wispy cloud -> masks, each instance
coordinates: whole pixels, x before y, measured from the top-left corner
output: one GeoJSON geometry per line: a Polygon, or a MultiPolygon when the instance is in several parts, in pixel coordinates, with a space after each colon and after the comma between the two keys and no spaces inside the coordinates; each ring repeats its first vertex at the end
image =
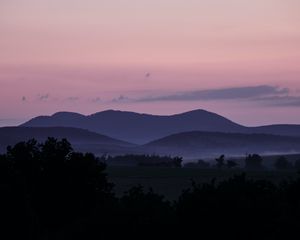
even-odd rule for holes
{"type": "Polygon", "coordinates": [[[77,97],[71,96],[73,97],[69,97],[65,100],[73,102],[76,101],[77,101],[81,98],[77,97]]]}
{"type": "Polygon", "coordinates": [[[120,97],[114,98],[110,101],[114,103],[124,102],[128,102],[137,101],[135,100],[123,95],[118,96],[120,97]]]}
{"type": "Polygon", "coordinates": [[[44,94],[39,94],[38,96],[38,100],[41,101],[47,101],[49,99],[50,95],[48,94],[46,94],[42,95],[44,94]]]}
{"type": "Polygon", "coordinates": [[[287,95],[285,96],[275,96],[263,97],[254,99],[255,101],[259,101],[265,104],[266,105],[270,106],[287,107],[300,107],[300,96],[291,96],[287,95]]]}
{"type": "Polygon", "coordinates": [[[89,100],[93,103],[101,103],[102,101],[103,100],[99,97],[96,97],[89,100]]]}
{"type": "Polygon", "coordinates": [[[252,99],[260,97],[288,94],[290,92],[289,89],[266,85],[261,85],[259,86],[252,86],[233,88],[210,89],[206,90],[200,90],[180,92],[172,94],[167,95],[153,96],[144,97],[134,100],[140,102],[165,101],[186,101],[209,100],[229,100],[248,99],[252,99]]]}
{"type": "Polygon", "coordinates": [[[300,107],[300,97],[297,91],[292,91],[288,88],[283,88],[278,86],[264,85],[260,85],[258,86],[251,86],[232,88],[227,88],[209,89],[203,90],[185,91],[173,93],[157,95],[151,95],[143,97],[139,97],[133,98],[122,95],[116,98],[112,99],[112,102],[124,103],[129,102],[152,102],[175,101],[227,101],[237,101],[250,102],[258,104],[265,106],[292,107],[300,107]]]}

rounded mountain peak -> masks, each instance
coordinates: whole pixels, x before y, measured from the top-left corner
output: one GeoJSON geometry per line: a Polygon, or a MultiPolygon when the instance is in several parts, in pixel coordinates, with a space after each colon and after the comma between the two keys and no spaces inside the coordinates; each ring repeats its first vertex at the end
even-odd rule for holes
{"type": "Polygon", "coordinates": [[[63,112],[58,112],[53,114],[51,117],[58,118],[76,118],[80,117],[81,118],[86,116],[83,115],[78,113],[72,112],[67,112],[61,111],[63,112]]]}

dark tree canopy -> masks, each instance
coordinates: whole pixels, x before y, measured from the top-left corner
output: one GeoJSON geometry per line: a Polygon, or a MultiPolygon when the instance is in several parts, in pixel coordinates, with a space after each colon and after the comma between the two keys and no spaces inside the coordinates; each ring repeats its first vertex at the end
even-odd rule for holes
{"type": "Polygon", "coordinates": [[[225,155],[221,155],[220,157],[215,159],[215,160],[217,163],[216,162],[216,167],[220,169],[223,167],[224,167],[225,163],[225,155]]]}
{"type": "MultiPolygon", "coordinates": [[[[50,138],[44,143],[40,144],[33,140],[19,143],[12,147],[8,147],[6,154],[0,156],[0,219],[2,223],[1,233],[9,236],[13,239],[90,239],[88,235],[94,235],[93,239],[102,237],[106,229],[111,234],[115,232],[125,233],[119,229],[125,228],[136,232],[142,229],[145,235],[154,232],[161,226],[166,230],[169,224],[172,234],[182,228],[186,232],[195,229],[200,236],[208,234],[224,237],[236,234],[243,238],[250,237],[257,240],[257,236],[266,237],[287,237],[287,233],[297,232],[300,226],[300,179],[286,181],[277,185],[266,180],[256,180],[250,179],[243,173],[220,181],[214,180],[200,184],[193,182],[191,187],[183,191],[177,200],[172,202],[165,200],[164,196],[156,193],[151,189],[146,191],[141,185],[130,189],[120,197],[116,197],[113,192],[113,186],[107,180],[104,161],[106,157],[100,159],[89,153],[82,153],[74,152],[68,141],[50,138]]],[[[246,167],[252,169],[262,169],[262,158],[256,154],[246,157],[246,167]]],[[[223,155],[217,161],[222,168],[225,163],[223,155]]],[[[227,160],[227,164],[235,165],[227,160]]]]}
{"type": "Polygon", "coordinates": [[[180,168],[182,165],[182,161],[183,161],[182,157],[161,156],[157,155],[143,155],[131,154],[127,154],[125,155],[113,156],[109,156],[105,158],[105,160],[108,164],[115,165],[127,165],[138,166],[159,167],[169,167],[180,168]]]}
{"type": "Polygon", "coordinates": [[[232,160],[227,160],[226,166],[229,168],[233,168],[239,165],[234,161],[232,160]]]}
{"type": "Polygon", "coordinates": [[[275,168],[278,170],[285,170],[291,168],[291,164],[287,159],[286,157],[282,156],[277,159],[276,160],[274,164],[275,168]]]}
{"type": "Polygon", "coordinates": [[[260,155],[256,154],[251,155],[251,154],[247,156],[245,160],[245,167],[246,169],[255,170],[259,170],[263,169],[263,164],[262,166],[263,159],[260,155]]]}
{"type": "MultiPolygon", "coordinates": [[[[12,211],[11,218],[24,219],[21,226],[32,223],[31,227],[30,234],[33,234],[33,229],[43,226],[41,231],[47,231],[50,229],[59,229],[67,224],[71,224],[76,218],[87,216],[95,207],[99,203],[112,196],[111,190],[113,186],[108,183],[104,172],[105,164],[101,162],[92,154],[85,154],[73,152],[72,148],[69,142],[64,139],[59,141],[50,137],[45,143],[39,144],[34,140],[19,143],[12,147],[7,147],[7,154],[0,156],[1,187],[4,183],[7,186],[0,190],[10,191],[6,195],[10,201],[15,202],[17,201],[16,205],[2,205],[8,212],[12,211]],[[24,210],[19,210],[14,206],[21,206],[25,204],[24,210]]],[[[26,227],[26,232],[30,228],[26,227]]]]}
{"type": "Polygon", "coordinates": [[[300,170],[300,159],[297,159],[294,164],[294,167],[298,170],[300,170]]]}

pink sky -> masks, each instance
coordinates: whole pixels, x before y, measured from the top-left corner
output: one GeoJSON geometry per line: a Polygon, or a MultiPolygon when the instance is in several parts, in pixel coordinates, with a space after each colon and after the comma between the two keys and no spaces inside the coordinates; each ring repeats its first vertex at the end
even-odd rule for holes
{"type": "Polygon", "coordinates": [[[202,0],[56,0],[0,0],[0,126],[18,123],[37,115],[51,114],[57,111],[73,111],[88,114],[110,108],[158,114],[171,114],[198,108],[202,108],[219,113],[242,124],[253,125],[276,123],[300,123],[300,0],[202,0]],[[269,93],[249,98],[204,99],[200,97],[193,99],[143,101],[139,99],[167,96],[181,94],[189,96],[190,92],[208,90],[211,94],[217,90],[247,87],[268,86],[279,89],[288,88],[289,91],[269,93]]]}

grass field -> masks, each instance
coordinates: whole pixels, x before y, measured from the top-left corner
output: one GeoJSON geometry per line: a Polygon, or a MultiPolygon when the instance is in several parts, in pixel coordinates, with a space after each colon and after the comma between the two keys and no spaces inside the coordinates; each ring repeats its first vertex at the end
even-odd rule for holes
{"type": "MultiPolygon", "coordinates": [[[[164,195],[168,200],[176,200],[183,190],[189,188],[192,180],[198,183],[209,182],[214,178],[218,181],[245,172],[243,169],[227,170],[208,169],[186,168],[173,168],[151,167],[125,167],[108,166],[107,171],[109,180],[115,184],[115,191],[117,196],[121,196],[127,190],[134,186],[141,185],[146,189],[153,188],[154,192],[164,195]]],[[[283,180],[293,179],[300,176],[296,170],[289,170],[287,171],[247,171],[246,173],[249,178],[258,179],[264,179],[272,181],[274,183],[278,183],[283,180]]]]}

